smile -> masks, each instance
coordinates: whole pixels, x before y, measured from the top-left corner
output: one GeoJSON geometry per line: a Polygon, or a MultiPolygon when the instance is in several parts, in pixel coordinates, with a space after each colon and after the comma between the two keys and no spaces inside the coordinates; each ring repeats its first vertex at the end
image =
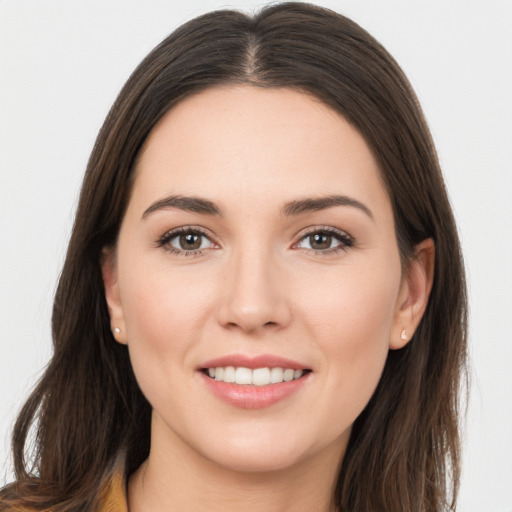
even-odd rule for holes
{"type": "Polygon", "coordinates": [[[271,368],[265,367],[252,369],[245,367],[226,366],[226,367],[219,366],[205,369],[202,371],[216,381],[241,385],[264,386],[286,382],[290,382],[301,378],[306,370],[276,367],[271,368]]]}

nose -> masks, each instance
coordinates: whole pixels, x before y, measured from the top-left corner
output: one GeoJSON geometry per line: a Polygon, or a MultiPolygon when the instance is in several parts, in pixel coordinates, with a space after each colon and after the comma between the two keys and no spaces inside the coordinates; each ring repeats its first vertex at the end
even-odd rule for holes
{"type": "Polygon", "coordinates": [[[224,276],[226,280],[222,286],[223,292],[218,311],[218,321],[222,326],[232,329],[239,329],[246,333],[253,333],[271,328],[280,329],[288,325],[291,319],[290,297],[287,296],[285,278],[283,270],[277,263],[272,255],[261,250],[244,250],[237,253],[226,265],[224,276]]]}

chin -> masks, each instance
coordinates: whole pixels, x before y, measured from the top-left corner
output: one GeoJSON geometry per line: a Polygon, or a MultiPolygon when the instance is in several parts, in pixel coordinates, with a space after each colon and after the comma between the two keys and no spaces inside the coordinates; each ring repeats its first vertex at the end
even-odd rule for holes
{"type": "Polygon", "coordinates": [[[215,458],[210,458],[210,461],[226,470],[241,473],[251,473],[255,474],[262,473],[278,472],[293,468],[301,464],[306,457],[302,454],[288,451],[271,449],[260,448],[260,449],[242,451],[226,451],[221,454],[215,454],[215,458]]]}
{"type": "Polygon", "coordinates": [[[325,457],[336,457],[341,461],[350,433],[350,429],[340,437],[331,440],[326,436],[313,439],[309,436],[299,433],[295,434],[286,428],[280,430],[279,434],[274,437],[268,435],[262,436],[252,436],[248,438],[240,437],[227,439],[222,443],[217,442],[214,446],[205,446],[202,455],[212,463],[227,470],[242,473],[265,473],[299,469],[305,464],[310,464],[320,456],[319,460],[325,457]]]}

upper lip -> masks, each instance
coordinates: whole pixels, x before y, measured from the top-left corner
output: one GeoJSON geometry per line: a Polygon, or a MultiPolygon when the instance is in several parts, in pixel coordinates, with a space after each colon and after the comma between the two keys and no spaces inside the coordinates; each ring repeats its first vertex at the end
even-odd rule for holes
{"type": "Polygon", "coordinates": [[[264,354],[256,356],[249,356],[241,354],[233,354],[224,356],[207,361],[200,366],[200,369],[231,366],[236,367],[243,367],[251,369],[263,368],[265,367],[272,368],[276,367],[283,368],[289,368],[299,370],[311,369],[309,367],[296,361],[278,356],[268,354],[264,354]]]}

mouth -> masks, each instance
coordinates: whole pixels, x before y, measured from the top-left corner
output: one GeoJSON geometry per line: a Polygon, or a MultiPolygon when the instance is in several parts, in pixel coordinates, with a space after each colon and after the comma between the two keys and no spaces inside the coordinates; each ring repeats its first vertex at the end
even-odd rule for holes
{"type": "Polygon", "coordinates": [[[231,354],[205,362],[197,369],[202,381],[208,390],[216,397],[234,407],[245,409],[262,409],[282,401],[289,404],[293,396],[300,396],[301,389],[309,387],[308,383],[312,382],[313,370],[300,362],[274,355],[266,354],[255,356],[249,356],[241,354],[231,354]]]}
{"type": "Polygon", "coordinates": [[[215,367],[202,368],[201,372],[211,379],[220,382],[239,385],[250,386],[264,386],[275,385],[287,382],[291,382],[302,378],[312,371],[309,369],[300,369],[281,367],[270,367],[250,368],[242,366],[217,366],[215,367]]]}

